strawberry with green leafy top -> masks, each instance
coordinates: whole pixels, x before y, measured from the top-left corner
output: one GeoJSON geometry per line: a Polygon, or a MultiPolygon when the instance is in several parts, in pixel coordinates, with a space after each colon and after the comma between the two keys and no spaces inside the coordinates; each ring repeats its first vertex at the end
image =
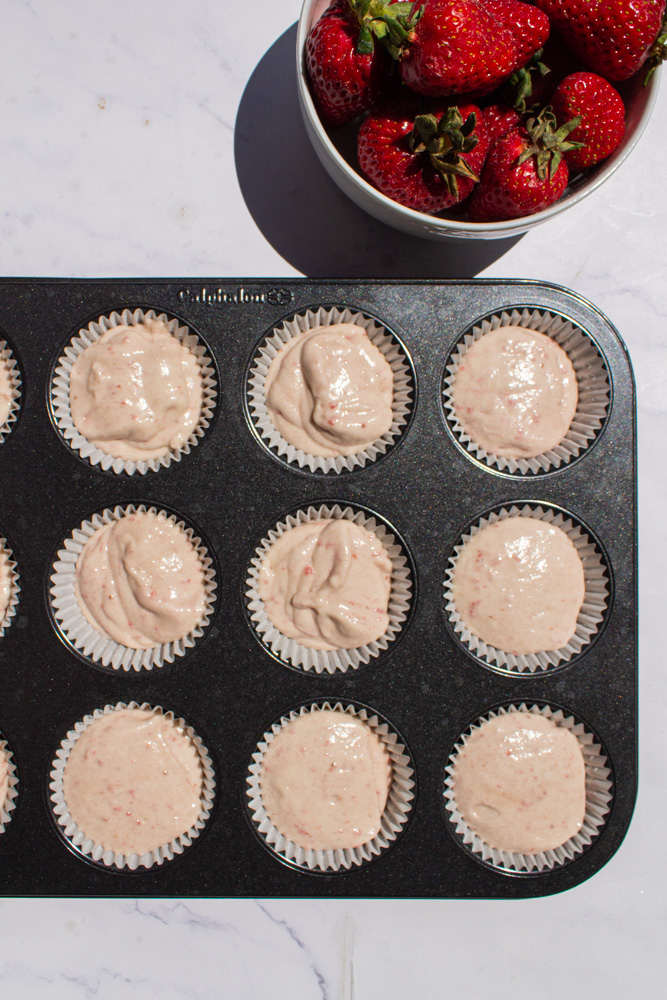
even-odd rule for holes
{"type": "Polygon", "coordinates": [[[582,143],[581,147],[564,153],[569,169],[582,169],[592,166],[609,156],[622,140],[625,129],[625,108],[620,95],[612,85],[599,75],[587,72],[578,72],[567,77],[558,85],[551,99],[551,106],[560,126],[579,115],[582,121],[570,134],[569,139],[582,143]]]}
{"type": "Polygon", "coordinates": [[[306,45],[306,65],[320,116],[326,125],[333,127],[351,120],[376,103],[389,89],[392,65],[388,54],[392,47],[406,40],[409,32],[418,20],[418,13],[413,13],[411,3],[400,3],[392,5],[375,0],[335,0],[309,32],[306,45]]]}
{"type": "Polygon", "coordinates": [[[560,31],[565,42],[587,68],[612,81],[621,81],[629,78],[648,61],[649,66],[655,66],[664,56],[665,41],[664,30],[665,0],[535,0],[536,5],[547,14],[554,27],[560,31]]]}
{"type": "Polygon", "coordinates": [[[514,0],[442,0],[429,0],[424,4],[422,15],[411,33],[398,62],[403,82],[415,92],[433,96],[443,96],[466,93],[479,95],[489,93],[543,45],[549,33],[549,20],[534,5],[514,0]]]}
{"type": "Polygon", "coordinates": [[[478,185],[473,193],[470,205],[470,219],[475,222],[492,222],[529,216],[546,208],[563,196],[570,175],[563,155],[574,146],[567,136],[580,122],[579,117],[558,129],[554,115],[546,109],[537,118],[529,120],[525,128],[515,128],[493,141],[478,185]]]}
{"type": "Polygon", "coordinates": [[[371,113],[360,127],[358,138],[358,157],[362,172],[383,194],[412,209],[433,214],[457,204],[470,194],[477,180],[489,147],[489,140],[480,109],[471,103],[453,107],[442,101],[434,102],[430,111],[423,112],[419,98],[407,91],[399,101],[393,101],[371,113]]]}

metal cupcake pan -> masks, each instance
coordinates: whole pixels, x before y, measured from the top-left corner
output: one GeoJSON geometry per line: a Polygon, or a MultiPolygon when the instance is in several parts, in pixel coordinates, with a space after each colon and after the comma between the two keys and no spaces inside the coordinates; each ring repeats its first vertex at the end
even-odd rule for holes
{"type": "Polygon", "coordinates": [[[0,641],[0,729],[20,778],[20,794],[0,840],[0,892],[5,895],[447,897],[517,898],[557,893],[588,879],[616,853],[631,819],[637,783],[637,637],[635,400],[631,366],[620,335],[598,309],[574,293],[546,283],[514,281],[380,281],[284,279],[53,280],[4,278],[0,283],[0,328],[20,359],[22,381],[18,419],[0,447],[0,524],[13,545],[21,587],[20,599],[0,641]],[[306,704],[322,701],[365,706],[404,738],[417,786],[409,823],[398,832],[391,850],[332,875],[312,872],[269,851],[257,836],[245,802],[248,761],[272,723],[306,704]],[[613,805],[587,850],[531,877],[480,861],[452,837],[445,799],[447,758],[470,724],[499,704],[555,704],[600,738],[614,776],[613,805]],[[49,777],[54,751],[77,721],[110,704],[129,701],[156,704],[193,724],[211,756],[217,779],[216,808],[192,848],[163,865],[128,873],[92,864],[63,845],[49,802],[49,777]],[[99,670],[64,641],[47,609],[49,561],[73,528],[101,510],[130,504],[175,510],[199,529],[217,568],[216,614],[195,643],[158,670],[99,670]],[[370,512],[393,529],[404,547],[413,575],[412,598],[399,640],[350,671],[298,670],[258,642],[247,610],[247,563],[268,529],[298,509],[337,504],[370,512]],[[452,629],[443,595],[449,559],[467,528],[492,510],[528,505],[554,509],[588,528],[604,554],[610,596],[598,634],[557,669],[507,671],[476,656],[452,629]],[[139,476],[106,471],[83,460],[59,435],[51,403],[53,377],[65,342],[96,319],[125,309],[161,312],[183,324],[206,347],[217,377],[215,408],[205,433],[182,459],[139,476]],[[409,417],[378,459],[336,476],[284,461],[259,441],[249,401],[248,376],[259,345],[293,318],[321,308],[364,314],[392,333],[404,353],[413,383],[409,417]],[[454,352],[470,330],[512,314],[550,314],[579,332],[608,372],[608,396],[599,426],[577,454],[535,470],[502,469],[460,444],[443,396],[454,352]]]}

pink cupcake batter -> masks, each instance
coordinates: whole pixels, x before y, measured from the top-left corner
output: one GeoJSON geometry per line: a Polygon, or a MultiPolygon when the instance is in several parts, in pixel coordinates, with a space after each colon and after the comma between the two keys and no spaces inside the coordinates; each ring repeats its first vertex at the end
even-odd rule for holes
{"type": "Polygon", "coordinates": [[[140,461],[159,457],[184,445],[198,424],[203,400],[202,379],[196,357],[159,321],[146,318],[141,324],[129,326],[121,325],[110,329],[78,355],[70,373],[70,407],[73,422],[80,433],[106,454],[126,460],[140,461]]]}
{"type": "Polygon", "coordinates": [[[87,727],[73,745],[63,774],[63,794],[71,816],[86,837],[117,854],[144,854],[172,841],[187,832],[200,817],[203,782],[202,764],[197,748],[182,728],[159,712],[135,708],[115,710],[96,719],[87,727]]]}
{"type": "Polygon", "coordinates": [[[507,326],[488,332],[472,344],[458,366],[452,388],[452,400],[457,419],[466,434],[489,454],[512,459],[535,457],[558,445],[566,435],[576,411],[578,399],[577,379],[572,363],[563,349],[548,335],[520,327],[507,326]]]}
{"type": "Polygon", "coordinates": [[[383,354],[369,339],[363,328],[350,322],[316,328],[299,334],[286,343],[271,362],[265,381],[265,392],[268,411],[275,426],[286,441],[307,454],[326,457],[348,456],[362,451],[385,434],[392,426],[393,372],[383,354]]]}
{"type": "Polygon", "coordinates": [[[180,639],[191,633],[203,617],[206,597],[204,571],[199,555],[184,531],[162,513],[136,512],[102,526],[86,542],[77,560],[75,582],[76,594],[82,613],[98,632],[122,645],[138,649],[147,649],[180,639]]]}
{"type": "Polygon", "coordinates": [[[458,810],[467,824],[483,841],[496,850],[531,855],[560,847],[581,829],[585,813],[585,765],[578,741],[571,731],[538,714],[523,712],[511,712],[485,721],[473,731],[458,754],[453,771],[453,791],[458,810]]]}
{"type": "Polygon", "coordinates": [[[273,825],[287,838],[302,848],[325,851],[350,849],[361,846],[374,838],[379,831],[392,779],[391,761],[381,739],[361,720],[341,711],[315,710],[298,717],[283,726],[268,746],[262,763],[260,786],[263,805],[273,825]]]}
{"type": "Polygon", "coordinates": [[[377,639],[386,632],[389,623],[388,606],[391,587],[391,562],[382,543],[374,533],[347,518],[313,520],[287,530],[273,542],[263,559],[258,580],[258,591],[268,617],[282,634],[310,648],[325,650],[358,648],[377,639]]]}
{"type": "Polygon", "coordinates": [[[456,610],[469,631],[485,642],[507,653],[518,655],[558,649],[566,645],[573,636],[585,591],[583,566],[574,544],[561,529],[537,518],[517,516],[503,519],[484,527],[463,545],[455,565],[452,582],[452,592],[456,610]]]}

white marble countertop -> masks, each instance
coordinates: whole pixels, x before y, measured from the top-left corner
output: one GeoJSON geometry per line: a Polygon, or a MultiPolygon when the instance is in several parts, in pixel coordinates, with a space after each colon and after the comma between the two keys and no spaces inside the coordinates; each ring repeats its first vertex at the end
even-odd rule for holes
{"type": "Polygon", "coordinates": [[[667,676],[660,647],[664,592],[667,401],[667,194],[663,180],[667,93],[664,84],[652,121],[632,157],[608,184],[570,212],[513,243],[445,246],[410,239],[363,216],[330,182],[308,145],[297,107],[293,52],[299,0],[245,4],[207,0],[117,0],[109,5],[81,0],[3,0],[0,39],[1,172],[0,273],[9,276],[224,276],[519,277],[559,282],[592,300],[620,330],[631,352],[638,388],[640,539],[640,794],[630,833],[613,860],[591,880],[561,896],[518,902],[458,901],[0,900],[0,976],[4,994],[23,1000],[254,998],[384,998],[455,995],[550,999],[565,995],[660,996],[667,984],[663,954],[666,917],[667,860],[659,842],[667,819],[666,726],[667,676]]]}

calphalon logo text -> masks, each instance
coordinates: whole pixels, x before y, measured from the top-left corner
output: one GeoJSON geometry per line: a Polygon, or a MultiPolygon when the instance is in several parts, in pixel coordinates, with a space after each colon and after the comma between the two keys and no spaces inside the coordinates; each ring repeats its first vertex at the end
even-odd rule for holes
{"type": "Polygon", "coordinates": [[[241,287],[232,290],[221,287],[213,288],[203,287],[199,289],[185,288],[178,291],[177,296],[179,303],[199,303],[209,305],[244,304],[256,304],[267,303],[273,305],[287,305],[293,301],[293,293],[288,289],[276,287],[265,290],[252,290],[241,287]]]}

